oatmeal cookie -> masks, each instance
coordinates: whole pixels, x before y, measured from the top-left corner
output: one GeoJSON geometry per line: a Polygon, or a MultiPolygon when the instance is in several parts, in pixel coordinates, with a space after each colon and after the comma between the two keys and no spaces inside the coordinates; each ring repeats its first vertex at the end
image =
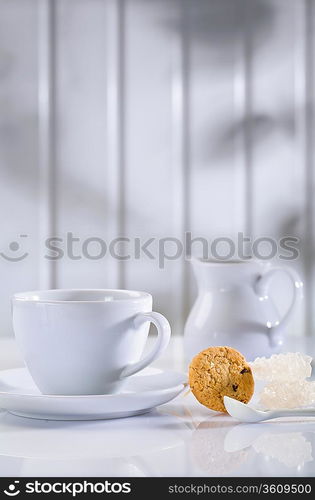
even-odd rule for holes
{"type": "Polygon", "coordinates": [[[189,366],[189,382],[191,390],[198,401],[205,406],[215,411],[226,412],[223,400],[223,396],[228,396],[245,403],[249,402],[254,392],[254,380],[251,368],[241,353],[230,347],[226,347],[216,346],[204,350],[194,357],[189,366]]]}

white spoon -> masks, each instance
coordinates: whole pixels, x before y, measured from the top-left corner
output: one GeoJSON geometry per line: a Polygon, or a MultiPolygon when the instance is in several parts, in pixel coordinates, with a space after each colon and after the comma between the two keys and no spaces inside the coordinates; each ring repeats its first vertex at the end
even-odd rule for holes
{"type": "Polygon", "coordinates": [[[287,409],[264,411],[257,410],[239,401],[224,395],[224,404],[226,409],[231,416],[243,422],[253,423],[275,418],[282,417],[294,416],[298,417],[305,416],[311,416],[315,417],[315,408],[307,408],[287,409]]]}

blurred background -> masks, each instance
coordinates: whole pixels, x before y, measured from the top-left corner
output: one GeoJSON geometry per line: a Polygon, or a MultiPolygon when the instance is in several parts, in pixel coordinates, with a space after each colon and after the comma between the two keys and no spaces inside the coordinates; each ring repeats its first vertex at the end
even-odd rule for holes
{"type": "MultiPolygon", "coordinates": [[[[314,34],[315,8],[313,0],[0,0],[0,335],[11,335],[9,296],[14,292],[42,288],[127,288],[145,290],[153,293],[155,307],[169,318],[175,332],[180,333],[196,291],[188,262],[184,258],[167,261],[164,269],[159,268],[158,261],[145,256],[120,261],[108,255],[101,259],[65,258],[54,262],[43,257],[45,238],[55,236],[65,240],[68,231],[78,238],[77,250],[87,238],[101,238],[108,243],[119,235],[139,239],[173,237],[182,239],[185,231],[210,240],[219,237],[236,238],[239,231],[252,238],[293,236],[299,238],[300,258],[290,263],[300,272],[305,283],[305,301],[290,328],[290,334],[298,336],[314,334],[314,163],[314,34]]],[[[274,288],[274,299],[284,312],[290,300],[289,283],[280,277],[274,288]]]]}

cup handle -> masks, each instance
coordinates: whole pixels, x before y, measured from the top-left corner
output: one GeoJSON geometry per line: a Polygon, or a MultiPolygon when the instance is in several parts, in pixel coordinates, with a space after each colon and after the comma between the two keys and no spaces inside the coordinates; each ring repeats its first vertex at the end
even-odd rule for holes
{"type": "Polygon", "coordinates": [[[170,339],[171,331],[170,325],[166,318],[162,314],[155,312],[149,312],[145,313],[139,313],[135,316],[134,321],[135,328],[142,325],[147,322],[152,322],[156,327],[158,336],[155,344],[151,352],[147,354],[144,358],[137,362],[132,364],[127,365],[122,371],[120,375],[120,378],[128,377],[140,371],[150,364],[159,357],[161,353],[165,350],[168,344],[170,339]]]}
{"type": "Polygon", "coordinates": [[[290,321],[296,309],[296,307],[303,297],[303,283],[296,271],[292,269],[284,267],[275,267],[258,277],[254,287],[256,293],[260,298],[268,297],[268,292],[272,279],[277,272],[283,272],[287,274],[291,281],[293,288],[293,298],[288,310],[281,320],[273,325],[267,325],[271,348],[279,344],[279,335],[286,327],[290,321]]]}

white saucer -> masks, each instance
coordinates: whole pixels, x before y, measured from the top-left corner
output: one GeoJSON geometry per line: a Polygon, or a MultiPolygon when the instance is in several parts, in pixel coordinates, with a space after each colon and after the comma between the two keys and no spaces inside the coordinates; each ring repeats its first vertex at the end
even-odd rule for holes
{"type": "Polygon", "coordinates": [[[163,371],[148,367],[138,374],[128,378],[122,393],[107,395],[62,396],[42,395],[36,387],[26,368],[15,369],[0,371],[0,408],[19,416],[38,419],[59,420],[87,420],[110,419],[134,416],[145,413],[173,399],[183,391],[187,380],[185,375],[171,371],[163,371]]]}

